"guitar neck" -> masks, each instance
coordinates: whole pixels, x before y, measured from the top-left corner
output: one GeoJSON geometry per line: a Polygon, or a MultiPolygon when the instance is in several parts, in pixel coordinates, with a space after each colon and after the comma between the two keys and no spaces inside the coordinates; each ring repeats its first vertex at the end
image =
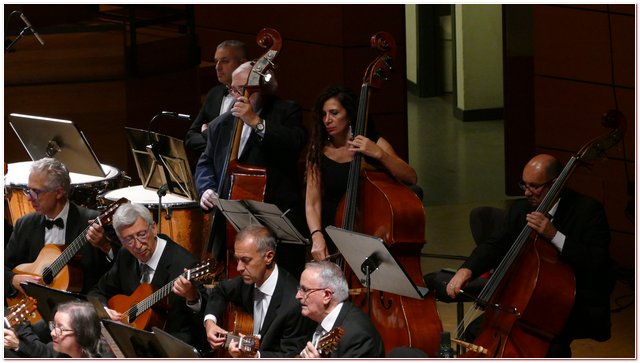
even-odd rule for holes
{"type": "Polygon", "coordinates": [[[258,336],[242,336],[231,333],[227,333],[226,339],[224,345],[223,344],[224,349],[228,349],[229,345],[235,340],[238,344],[238,349],[246,353],[254,354],[258,351],[260,344],[258,336]]]}
{"type": "Polygon", "coordinates": [[[126,312],[123,314],[129,316],[130,321],[132,321],[165,297],[171,292],[173,285],[177,279],[176,278],[157,290],[146,298],[141,301],[133,306],[126,312]]]}
{"type": "MultiPolygon", "coordinates": [[[[82,233],[76,237],[72,243],[68,245],[58,257],[53,261],[49,267],[51,270],[54,278],[59,273],[83,246],[87,243],[86,234],[90,226],[84,229],[82,233]]],[[[93,221],[97,223],[97,219],[93,221]]]]}
{"type": "Polygon", "coordinates": [[[210,259],[189,270],[184,272],[174,279],[169,282],[129,309],[124,314],[129,317],[129,321],[132,321],[155,304],[165,297],[170,293],[175,282],[181,275],[190,281],[198,281],[201,279],[211,275],[211,268],[216,266],[210,259]]]}

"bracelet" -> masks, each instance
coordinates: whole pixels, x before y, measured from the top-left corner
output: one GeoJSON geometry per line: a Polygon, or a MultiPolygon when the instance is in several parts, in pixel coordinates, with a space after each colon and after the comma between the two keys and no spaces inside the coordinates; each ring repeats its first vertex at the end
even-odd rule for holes
{"type": "Polygon", "coordinates": [[[319,232],[323,232],[322,231],[321,229],[317,229],[313,231],[310,233],[310,239],[315,233],[319,232]]]}

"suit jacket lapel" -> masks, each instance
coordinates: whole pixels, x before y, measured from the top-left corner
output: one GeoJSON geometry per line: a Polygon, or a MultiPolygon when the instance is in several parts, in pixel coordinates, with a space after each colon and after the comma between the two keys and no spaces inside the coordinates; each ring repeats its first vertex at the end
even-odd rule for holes
{"type": "Polygon", "coordinates": [[[332,328],[333,329],[338,328],[336,327],[342,326],[345,319],[352,306],[351,304],[345,301],[336,319],[332,328]]]}
{"type": "Polygon", "coordinates": [[[65,244],[67,245],[71,243],[80,233],[78,230],[78,228],[84,225],[79,222],[79,213],[75,205],[70,202],[67,220],[65,223],[65,244]]]}
{"type": "Polygon", "coordinates": [[[169,273],[171,266],[170,256],[172,255],[171,250],[172,249],[171,244],[168,240],[161,256],[156,269],[155,269],[153,278],[151,284],[156,287],[161,287],[166,284],[169,280],[169,273]]]}

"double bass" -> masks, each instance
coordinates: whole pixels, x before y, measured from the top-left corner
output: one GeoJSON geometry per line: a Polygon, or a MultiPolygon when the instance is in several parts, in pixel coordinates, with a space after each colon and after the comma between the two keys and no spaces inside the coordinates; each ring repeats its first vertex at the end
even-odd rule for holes
{"type": "MultiPolygon", "coordinates": [[[[556,247],[540,236],[530,226],[525,226],[479,295],[471,310],[465,314],[465,318],[458,330],[471,319],[478,315],[480,309],[485,310],[485,317],[478,334],[472,345],[462,340],[461,345],[471,347],[462,357],[508,358],[531,357],[545,357],[553,339],[562,332],[573,308],[575,293],[575,276],[571,267],[560,258],[560,254],[556,247]]],[[[572,156],[537,208],[537,212],[547,214],[559,199],[562,189],[572,173],[578,165],[601,156],[605,151],[619,142],[624,134],[625,123],[619,111],[608,111],[603,120],[604,127],[615,129],[608,134],[595,139],[583,146],[576,155],[572,156]]]]}
{"type": "MultiPolygon", "coordinates": [[[[236,118],[231,140],[222,170],[224,171],[219,183],[217,193],[221,197],[231,200],[247,200],[264,201],[267,179],[266,168],[245,164],[238,162],[240,142],[244,122],[240,118],[236,118]]],[[[269,81],[271,70],[274,66],[274,62],[282,47],[282,38],[277,30],[270,28],[264,28],[257,34],[257,44],[268,49],[253,65],[244,88],[244,97],[248,98],[253,94],[260,91],[262,86],[269,81]]],[[[221,223],[226,225],[226,265],[227,277],[233,277],[236,273],[236,262],[233,256],[235,231],[217,209],[215,213],[211,218],[209,233],[209,251],[215,243],[213,239],[220,238],[215,234],[225,229],[216,226],[221,223]]]]}
{"type": "MultiPolygon", "coordinates": [[[[424,208],[421,201],[414,192],[383,171],[362,170],[362,154],[356,153],[350,165],[347,192],[336,214],[336,225],[346,229],[382,238],[394,257],[407,273],[416,285],[424,286],[420,264],[420,253],[425,241],[425,217],[424,208]]],[[[382,337],[387,352],[398,346],[409,346],[421,349],[431,356],[437,356],[442,328],[436,305],[434,293],[430,293],[422,300],[374,290],[369,308],[370,317],[382,337]]],[[[369,97],[371,88],[380,88],[392,66],[392,61],[396,51],[395,41],[389,33],[380,32],[371,36],[371,46],[383,52],[367,67],[360,92],[357,119],[353,130],[354,135],[366,135],[369,97]]],[[[345,271],[352,290],[357,291],[363,287],[355,274],[345,271]]],[[[366,311],[367,299],[359,295],[354,295],[351,300],[355,305],[366,311]]]]}

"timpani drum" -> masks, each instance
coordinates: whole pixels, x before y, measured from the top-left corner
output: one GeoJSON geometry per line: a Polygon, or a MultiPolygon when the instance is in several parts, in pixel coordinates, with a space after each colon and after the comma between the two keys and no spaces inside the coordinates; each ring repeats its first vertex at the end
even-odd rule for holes
{"type": "MultiPolygon", "coordinates": [[[[99,196],[107,191],[122,187],[122,180],[120,171],[114,167],[104,164],[100,164],[106,176],[102,177],[70,172],[71,186],[70,200],[79,205],[92,209],[97,209],[99,205],[98,200],[99,196]]],[[[5,188],[5,200],[7,200],[9,205],[10,219],[13,225],[18,218],[35,211],[22,191],[27,188],[28,180],[32,161],[10,163],[4,178],[5,188]]]]}
{"type": "Polygon", "coordinates": [[[152,213],[154,219],[158,224],[159,231],[166,235],[192,253],[196,258],[200,258],[207,235],[209,214],[204,213],[197,202],[172,194],[167,194],[162,197],[162,206],[160,222],[157,221],[158,211],[158,203],[159,199],[156,190],[145,189],[142,185],[138,185],[125,188],[118,189],[107,192],[101,198],[106,200],[106,204],[116,201],[121,198],[126,198],[132,202],[145,205],[152,213]]]}

